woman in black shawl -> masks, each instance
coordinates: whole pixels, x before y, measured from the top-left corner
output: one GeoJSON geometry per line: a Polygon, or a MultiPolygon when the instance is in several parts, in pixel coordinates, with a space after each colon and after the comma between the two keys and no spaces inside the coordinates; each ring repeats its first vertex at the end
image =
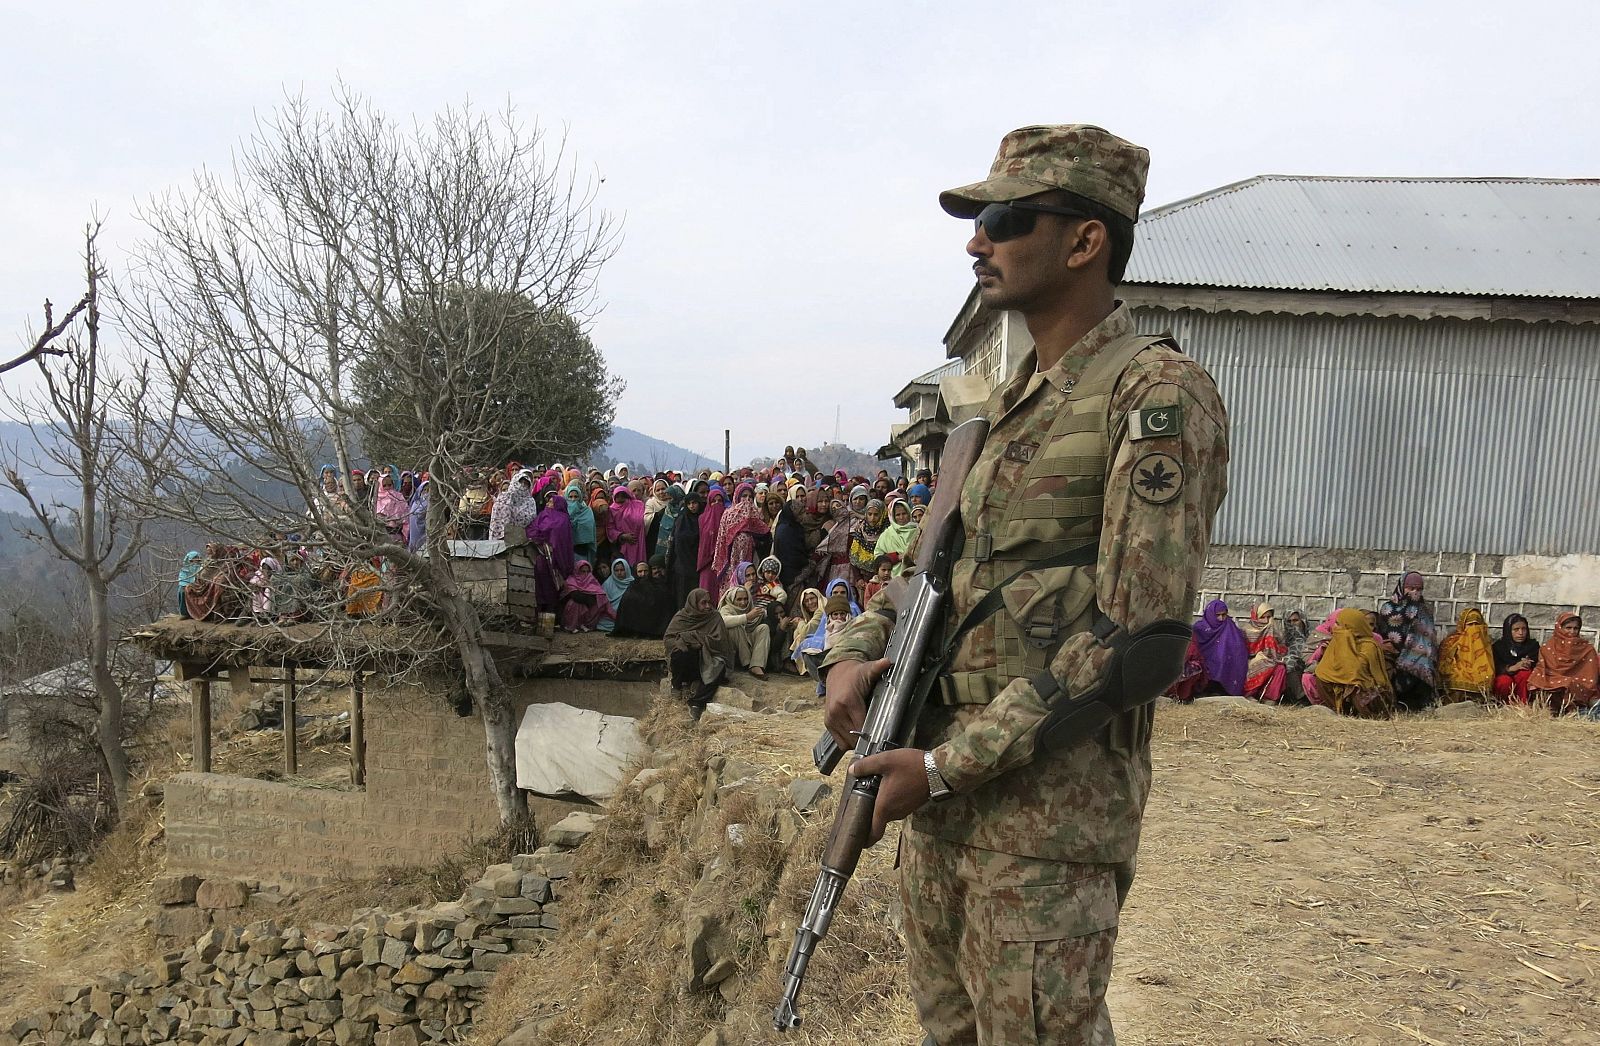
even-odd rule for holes
{"type": "Polygon", "coordinates": [[[662,638],[677,606],[673,600],[672,588],[669,578],[655,576],[656,569],[665,570],[664,558],[658,556],[649,563],[639,562],[635,574],[635,580],[624,595],[616,612],[616,623],[611,635],[618,638],[662,638]]]}
{"type": "Polygon", "coordinates": [[[1540,643],[1532,637],[1526,617],[1520,614],[1512,614],[1504,619],[1501,638],[1492,645],[1495,672],[1494,693],[1499,700],[1508,701],[1514,692],[1518,701],[1525,705],[1528,701],[1528,680],[1533,668],[1538,664],[1540,643]]]}
{"type": "Polygon", "coordinates": [[[674,615],[665,632],[664,641],[674,690],[687,690],[687,701],[692,717],[698,719],[724,677],[727,665],[733,661],[733,652],[722,616],[713,605],[708,590],[697,588],[689,593],[684,608],[674,615]]]}
{"type": "Polygon", "coordinates": [[[816,493],[812,492],[804,500],[792,497],[783,505],[774,528],[773,553],[783,565],[781,580],[785,590],[796,595],[806,587],[818,587],[821,574],[813,560],[813,554],[823,535],[822,520],[816,513],[816,493]]]}
{"type": "Polygon", "coordinates": [[[699,586],[700,573],[698,565],[700,546],[700,523],[706,503],[705,495],[697,485],[684,498],[682,507],[671,530],[671,541],[667,561],[668,577],[672,587],[675,608],[683,608],[690,592],[699,586]]]}

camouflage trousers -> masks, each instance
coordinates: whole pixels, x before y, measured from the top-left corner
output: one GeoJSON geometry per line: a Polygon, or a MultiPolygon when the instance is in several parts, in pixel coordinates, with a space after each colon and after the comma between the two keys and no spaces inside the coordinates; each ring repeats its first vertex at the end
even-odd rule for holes
{"type": "Polygon", "coordinates": [[[911,991],[930,1044],[941,1046],[1101,1046],[1115,1042],[1105,997],[1110,978],[1120,905],[1132,880],[1132,865],[1075,864],[1017,856],[963,846],[907,829],[901,835],[901,892],[908,949],[911,991]]]}

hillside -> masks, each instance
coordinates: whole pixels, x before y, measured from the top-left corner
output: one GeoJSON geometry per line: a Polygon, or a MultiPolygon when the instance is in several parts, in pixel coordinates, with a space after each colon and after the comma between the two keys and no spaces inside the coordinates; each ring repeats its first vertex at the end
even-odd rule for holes
{"type": "Polygon", "coordinates": [[[654,472],[669,469],[684,471],[696,471],[702,468],[721,469],[722,463],[666,441],[655,438],[631,429],[617,426],[605,446],[592,457],[594,464],[609,467],[618,462],[626,462],[632,470],[654,472]]]}

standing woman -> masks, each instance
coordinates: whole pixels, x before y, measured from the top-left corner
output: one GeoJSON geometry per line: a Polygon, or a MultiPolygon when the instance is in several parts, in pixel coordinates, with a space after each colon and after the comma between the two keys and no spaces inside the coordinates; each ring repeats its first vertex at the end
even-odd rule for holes
{"type": "Polygon", "coordinates": [[[1582,620],[1576,613],[1564,612],[1558,616],[1555,629],[1550,638],[1540,649],[1538,663],[1530,675],[1528,685],[1533,697],[1547,700],[1553,712],[1560,714],[1568,711],[1586,709],[1595,703],[1600,690],[1600,662],[1595,647],[1581,636],[1582,620]]]}
{"type": "Polygon", "coordinates": [[[889,509],[890,521],[883,529],[874,548],[875,555],[889,556],[894,564],[891,574],[896,577],[904,573],[906,553],[916,532],[916,524],[912,522],[908,505],[903,498],[896,498],[889,509]]]}
{"type": "Polygon", "coordinates": [[[533,478],[530,472],[524,470],[517,473],[506,489],[494,498],[489,520],[488,539],[501,540],[513,545],[522,543],[526,529],[538,513],[538,507],[531,495],[533,478]]]}
{"type": "Polygon", "coordinates": [[[741,585],[743,579],[734,577],[734,569],[737,564],[754,561],[755,554],[755,537],[770,532],[754,500],[754,487],[747,483],[742,483],[736,488],[734,503],[721,518],[712,567],[718,572],[718,589],[725,592],[729,587],[741,585]]]}
{"type": "Polygon", "coordinates": [[[425,475],[421,477],[409,504],[409,526],[407,534],[408,548],[415,553],[425,546],[427,530],[427,515],[430,499],[430,478],[425,475]]]}
{"type": "Polygon", "coordinates": [[[627,486],[618,485],[614,488],[608,523],[608,536],[613,544],[615,555],[635,560],[649,558],[645,549],[644,507],[641,501],[634,497],[627,486]]]}
{"type": "Polygon", "coordinates": [[[820,549],[826,552],[827,562],[823,579],[825,585],[836,580],[843,581],[849,589],[852,600],[856,599],[855,576],[850,557],[852,519],[845,503],[840,496],[834,496],[829,503],[830,520],[820,549]]]}
{"type": "Polygon", "coordinates": [[[646,547],[652,557],[657,554],[668,555],[670,563],[670,551],[676,530],[676,526],[682,515],[682,505],[685,494],[682,487],[673,483],[664,491],[662,508],[647,522],[646,533],[646,547]]]}
{"type": "Polygon", "coordinates": [[[1390,599],[1381,604],[1378,613],[1381,629],[1393,648],[1395,672],[1392,680],[1395,702],[1407,710],[1420,711],[1433,703],[1438,682],[1437,659],[1437,632],[1431,604],[1423,599],[1424,579],[1420,572],[1410,571],[1402,577],[1390,599]]]}
{"type": "Polygon", "coordinates": [[[537,607],[540,611],[555,612],[559,607],[561,587],[574,572],[575,564],[571,525],[564,498],[551,489],[544,494],[545,505],[526,529],[526,539],[534,545],[535,590],[537,607]]]}
{"type": "Polygon", "coordinates": [[[683,497],[683,506],[671,528],[672,540],[667,553],[668,575],[672,585],[675,607],[681,607],[686,603],[689,592],[700,586],[700,566],[702,541],[701,528],[705,507],[705,495],[697,488],[683,497]]]}
{"type": "Polygon", "coordinates": [[[1439,673],[1442,683],[1441,703],[1454,703],[1462,701],[1486,702],[1493,693],[1495,674],[1495,660],[1489,633],[1482,615],[1475,607],[1461,610],[1456,628],[1441,644],[1439,650],[1439,673]]]}
{"type": "Polygon", "coordinates": [[[584,497],[581,485],[573,480],[564,487],[564,495],[571,524],[574,553],[576,557],[594,564],[598,553],[596,541],[596,521],[592,509],[584,497]]]}
{"type": "Polygon", "coordinates": [[[1528,682],[1532,671],[1539,661],[1540,643],[1531,635],[1527,619],[1522,614],[1511,614],[1504,619],[1501,639],[1495,642],[1493,648],[1496,677],[1494,683],[1495,697],[1507,702],[1514,693],[1519,704],[1528,704],[1528,682]]]}
{"type": "Polygon", "coordinates": [[[706,491],[706,506],[699,520],[698,529],[701,536],[697,561],[699,572],[699,587],[706,589],[714,601],[720,596],[719,573],[713,565],[720,532],[720,521],[726,510],[726,499],[723,489],[713,482],[706,491]]]}

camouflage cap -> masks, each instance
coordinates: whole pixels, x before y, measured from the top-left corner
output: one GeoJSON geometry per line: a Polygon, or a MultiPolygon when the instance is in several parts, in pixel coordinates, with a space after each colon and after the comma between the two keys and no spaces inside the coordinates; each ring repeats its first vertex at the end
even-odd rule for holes
{"type": "Polygon", "coordinates": [[[1003,139],[987,179],[941,193],[939,203],[946,212],[959,218],[973,218],[988,203],[1010,201],[1058,188],[1100,203],[1135,221],[1143,199],[1149,160],[1148,151],[1091,124],[1032,125],[1009,132],[1003,139]]]}

